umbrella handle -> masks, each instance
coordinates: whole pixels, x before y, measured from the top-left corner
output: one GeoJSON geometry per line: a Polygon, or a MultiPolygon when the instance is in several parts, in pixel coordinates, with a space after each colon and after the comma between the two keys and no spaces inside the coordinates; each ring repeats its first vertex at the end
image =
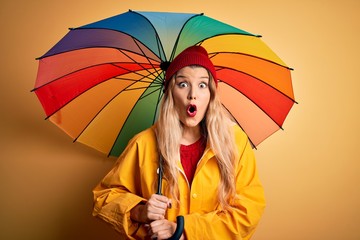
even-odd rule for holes
{"type": "MultiPolygon", "coordinates": [[[[180,215],[176,217],[177,221],[177,227],[173,235],[167,240],[176,240],[180,239],[184,229],[184,217],[180,215]]],[[[158,186],[157,193],[158,195],[162,195],[161,191],[162,187],[162,173],[163,175],[162,168],[162,161],[161,157],[160,157],[158,173],[158,186]]]]}
{"type": "Polygon", "coordinates": [[[184,226],[184,217],[180,215],[176,217],[177,221],[177,227],[173,235],[169,238],[167,239],[170,240],[176,240],[180,239],[181,236],[183,232],[184,226]]]}

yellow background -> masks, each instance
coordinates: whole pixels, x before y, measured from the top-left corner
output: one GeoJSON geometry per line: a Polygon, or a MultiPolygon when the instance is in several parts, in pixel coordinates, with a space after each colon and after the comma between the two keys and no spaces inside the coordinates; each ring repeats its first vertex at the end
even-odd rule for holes
{"type": "Polygon", "coordinates": [[[43,0],[28,1],[24,0],[1,1],[0,6],[1,45],[0,58],[1,107],[0,212],[0,239],[118,239],[116,233],[103,223],[92,217],[92,189],[111,167],[114,161],[83,145],[75,143],[59,129],[44,119],[45,115],[35,95],[30,92],[34,85],[37,69],[35,58],[43,54],[68,32],[67,27],[76,27],[132,9],[151,11],[203,12],[207,15],[256,34],[261,34],[264,41],[293,69],[293,83],[298,104],[293,108],[284,124],[285,131],[278,132],[261,144],[256,152],[261,178],[264,184],[268,203],[265,214],[253,239],[257,240],[338,239],[360,239],[360,173],[359,140],[360,106],[359,48],[360,34],[360,0],[305,0],[301,1],[275,0],[270,1],[262,0],[183,0],[179,1],[161,0],[65,0],[61,1],[43,0]]]}

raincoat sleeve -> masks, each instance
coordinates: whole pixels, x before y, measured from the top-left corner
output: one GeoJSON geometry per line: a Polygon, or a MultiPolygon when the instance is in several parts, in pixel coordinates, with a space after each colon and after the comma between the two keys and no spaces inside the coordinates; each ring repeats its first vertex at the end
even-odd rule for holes
{"type": "Polygon", "coordinates": [[[185,233],[188,239],[250,239],[263,213],[265,206],[265,201],[263,188],[260,182],[256,166],[255,157],[253,151],[246,135],[243,133],[241,129],[235,129],[236,137],[240,155],[238,164],[236,168],[236,186],[237,198],[232,206],[230,210],[225,211],[220,209],[206,213],[194,213],[184,216],[185,222],[185,233]]]}
{"type": "Polygon", "coordinates": [[[113,168],[97,186],[93,191],[94,197],[94,206],[93,215],[112,225],[116,231],[118,231],[124,239],[136,239],[133,238],[140,226],[137,222],[132,221],[130,217],[130,210],[140,203],[147,200],[141,196],[140,191],[141,185],[138,176],[140,172],[139,165],[139,143],[133,140],[127,147],[122,155],[118,159],[113,168]]]}

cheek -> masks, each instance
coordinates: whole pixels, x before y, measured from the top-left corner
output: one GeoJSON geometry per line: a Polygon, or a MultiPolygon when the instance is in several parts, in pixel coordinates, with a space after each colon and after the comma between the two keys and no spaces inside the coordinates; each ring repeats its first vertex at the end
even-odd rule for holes
{"type": "Polygon", "coordinates": [[[174,95],[173,93],[173,99],[175,108],[178,109],[182,107],[183,106],[182,99],[181,95],[175,93],[174,95]]]}
{"type": "Polygon", "coordinates": [[[210,102],[210,93],[204,93],[204,94],[201,99],[202,99],[201,104],[206,107],[208,107],[208,106],[210,102]]]}
{"type": "Polygon", "coordinates": [[[208,109],[209,105],[209,101],[208,100],[205,104],[204,102],[204,106],[205,114],[208,109]]]}

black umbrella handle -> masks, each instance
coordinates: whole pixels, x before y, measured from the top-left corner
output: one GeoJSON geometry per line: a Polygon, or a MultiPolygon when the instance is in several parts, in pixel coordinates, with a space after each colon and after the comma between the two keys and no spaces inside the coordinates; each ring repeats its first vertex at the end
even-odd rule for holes
{"type": "MultiPolygon", "coordinates": [[[[167,240],[176,240],[180,239],[184,229],[184,217],[180,215],[176,217],[177,221],[177,227],[173,235],[167,240]]],[[[158,186],[157,193],[158,195],[162,195],[161,191],[162,187],[162,176],[163,172],[162,165],[162,158],[161,156],[159,161],[158,178],[158,186]]]]}
{"type": "Polygon", "coordinates": [[[176,217],[177,221],[177,227],[173,235],[169,238],[167,239],[170,240],[179,240],[182,235],[184,228],[184,217],[180,215],[176,217]]]}

